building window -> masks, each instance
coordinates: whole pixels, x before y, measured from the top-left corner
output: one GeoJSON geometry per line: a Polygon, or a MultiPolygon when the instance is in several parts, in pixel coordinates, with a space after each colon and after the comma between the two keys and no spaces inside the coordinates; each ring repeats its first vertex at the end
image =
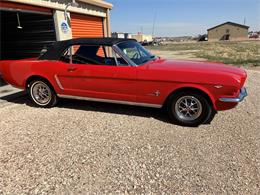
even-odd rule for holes
{"type": "Polygon", "coordinates": [[[226,29],[226,30],[227,35],[230,31],[229,29],[226,29]]]}

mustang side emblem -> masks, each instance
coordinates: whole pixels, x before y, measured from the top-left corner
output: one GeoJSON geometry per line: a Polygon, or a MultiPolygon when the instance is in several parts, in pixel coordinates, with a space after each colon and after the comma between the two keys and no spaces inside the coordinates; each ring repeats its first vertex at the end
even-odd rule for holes
{"type": "Polygon", "coordinates": [[[223,86],[221,85],[215,85],[214,87],[218,89],[223,88],[223,86]]]}
{"type": "Polygon", "coordinates": [[[156,97],[160,96],[160,91],[158,90],[154,92],[147,95],[153,96],[157,96],[156,97]]]}

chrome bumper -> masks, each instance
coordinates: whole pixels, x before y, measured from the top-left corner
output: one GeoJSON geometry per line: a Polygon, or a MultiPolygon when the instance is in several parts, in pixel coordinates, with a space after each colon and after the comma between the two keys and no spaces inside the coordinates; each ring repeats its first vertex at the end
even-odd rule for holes
{"type": "Polygon", "coordinates": [[[220,98],[218,99],[222,102],[232,102],[237,103],[243,101],[246,96],[248,95],[247,92],[246,88],[242,87],[244,88],[241,88],[239,96],[236,98],[220,98]]]}

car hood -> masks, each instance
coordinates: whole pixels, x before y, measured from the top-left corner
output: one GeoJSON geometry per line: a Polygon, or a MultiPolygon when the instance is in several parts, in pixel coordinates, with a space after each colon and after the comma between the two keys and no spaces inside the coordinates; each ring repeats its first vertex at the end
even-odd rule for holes
{"type": "Polygon", "coordinates": [[[194,81],[194,79],[193,78],[193,82],[198,82],[211,83],[219,83],[223,82],[221,78],[227,78],[226,80],[230,80],[229,78],[231,78],[236,81],[242,85],[243,85],[247,76],[246,72],[243,69],[229,65],[223,64],[223,63],[203,61],[198,61],[176,60],[167,60],[158,58],[157,60],[151,61],[146,65],[148,65],[148,69],[158,71],[165,72],[163,73],[169,72],[177,78],[181,75],[187,80],[187,76],[189,75],[193,75],[192,77],[197,79],[194,81]]]}
{"type": "Polygon", "coordinates": [[[150,68],[173,70],[182,70],[193,71],[197,72],[200,71],[209,73],[214,72],[212,73],[221,72],[226,72],[235,74],[244,75],[245,73],[245,71],[243,69],[217,62],[199,61],[178,60],[172,60],[158,59],[151,63],[150,64],[150,68]]]}

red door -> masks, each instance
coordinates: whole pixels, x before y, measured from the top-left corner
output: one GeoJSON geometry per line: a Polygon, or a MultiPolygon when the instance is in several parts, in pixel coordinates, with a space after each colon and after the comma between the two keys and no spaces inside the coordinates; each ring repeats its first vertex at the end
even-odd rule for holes
{"type": "Polygon", "coordinates": [[[71,64],[60,62],[59,67],[59,72],[57,76],[61,85],[63,89],[63,95],[68,95],[100,99],[104,99],[135,102],[136,100],[136,67],[128,66],[116,66],[102,65],[80,64],[71,64]]]}

